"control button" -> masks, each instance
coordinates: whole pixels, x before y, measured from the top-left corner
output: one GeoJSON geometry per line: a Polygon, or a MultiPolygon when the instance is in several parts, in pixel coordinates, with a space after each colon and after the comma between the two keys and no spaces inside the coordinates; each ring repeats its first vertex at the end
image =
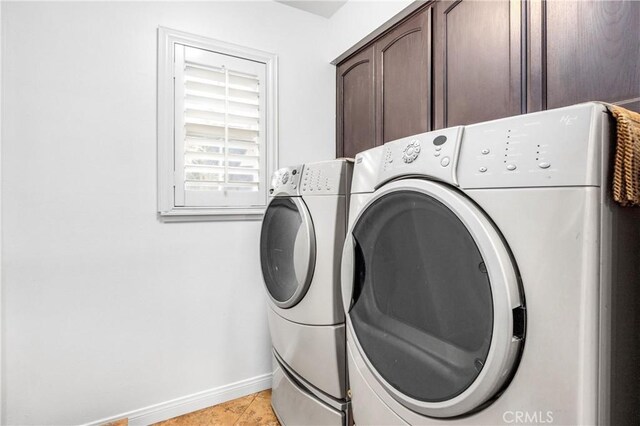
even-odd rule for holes
{"type": "Polygon", "coordinates": [[[546,162],[542,162],[538,164],[539,167],[543,169],[546,169],[550,167],[550,163],[546,162]]]}
{"type": "Polygon", "coordinates": [[[292,172],[292,175],[296,175],[297,174],[297,170],[295,168],[292,172]]]}
{"type": "Polygon", "coordinates": [[[438,157],[442,154],[439,152],[435,152],[434,155],[436,157],[438,157]]]}
{"type": "Polygon", "coordinates": [[[289,173],[287,172],[285,172],[282,177],[281,180],[283,184],[286,184],[288,181],[289,177],[289,173]]]}
{"type": "Polygon", "coordinates": [[[447,141],[447,137],[443,135],[439,135],[441,136],[437,136],[433,141],[433,144],[437,146],[439,146],[443,144],[447,141]]]}
{"type": "Polygon", "coordinates": [[[517,166],[514,164],[509,164],[506,166],[507,170],[511,171],[516,170],[517,166]]]}
{"type": "Polygon", "coordinates": [[[486,155],[490,153],[490,150],[488,149],[482,149],[481,153],[484,155],[486,155]]]}
{"type": "Polygon", "coordinates": [[[297,189],[297,187],[294,183],[293,188],[293,189],[297,189]]]}
{"type": "Polygon", "coordinates": [[[442,158],[440,163],[442,167],[447,167],[450,163],[450,159],[449,157],[446,157],[442,158]]]}
{"type": "Polygon", "coordinates": [[[479,170],[479,172],[483,173],[487,171],[487,168],[485,167],[480,167],[479,170]]]}
{"type": "Polygon", "coordinates": [[[440,146],[438,146],[434,149],[437,151],[441,151],[442,147],[440,146]]]}

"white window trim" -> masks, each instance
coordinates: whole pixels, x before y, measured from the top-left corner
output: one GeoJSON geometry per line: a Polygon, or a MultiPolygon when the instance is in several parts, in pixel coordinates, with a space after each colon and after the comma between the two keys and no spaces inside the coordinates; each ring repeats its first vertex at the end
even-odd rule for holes
{"type": "Polygon", "coordinates": [[[252,220],[261,218],[267,206],[239,208],[176,207],[174,203],[174,103],[173,63],[174,45],[181,44],[260,62],[266,64],[266,116],[265,153],[266,171],[262,189],[268,201],[268,182],[273,172],[277,169],[278,149],[278,57],[273,54],[163,27],[158,27],[158,103],[157,108],[158,210],[160,217],[167,221],[202,220],[252,220]]]}

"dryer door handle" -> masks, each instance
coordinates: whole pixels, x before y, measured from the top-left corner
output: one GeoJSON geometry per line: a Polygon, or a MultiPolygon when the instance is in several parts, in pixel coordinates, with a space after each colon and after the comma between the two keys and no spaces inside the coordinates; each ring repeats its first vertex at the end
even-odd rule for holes
{"type": "Polygon", "coordinates": [[[355,239],[351,233],[347,233],[343,247],[341,265],[341,288],[342,298],[345,315],[348,315],[352,303],[354,279],[354,252],[356,245],[355,239]]]}

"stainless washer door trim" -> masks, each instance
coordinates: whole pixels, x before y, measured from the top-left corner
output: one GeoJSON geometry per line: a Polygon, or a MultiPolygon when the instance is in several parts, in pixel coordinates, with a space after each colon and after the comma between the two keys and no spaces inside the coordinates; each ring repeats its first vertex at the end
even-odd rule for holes
{"type": "MultiPolygon", "coordinates": [[[[303,228],[308,237],[307,246],[309,250],[309,255],[306,259],[307,266],[304,280],[300,282],[294,294],[287,301],[279,301],[274,298],[267,286],[267,293],[274,304],[279,307],[285,309],[295,306],[305,295],[312,281],[315,268],[316,256],[316,242],[315,231],[311,217],[307,207],[300,196],[298,196],[288,197],[294,203],[300,214],[302,222],[301,228],[303,228]]],[[[300,262],[304,262],[305,260],[294,254],[294,262],[298,264],[294,266],[296,271],[300,269],[305,270],[304,265],[300,266],[300,262]]],[[[294,251],[297,249],[294,245],[294,251]]],[[[270,206],[267,207],[266,213],[270,206]]]]}
{"type": "Polygon", "coordinates": [[[354,342],[368,369],[376,379],[393,398],[401,404],[414,411],[429,416],[443,418],[462,415],[473,411],[493,397],[503,386],[518,359],[522,343],[520,339],[514,338],[513,309],[523,305],[523,298],[520,291],[517,273],[509,252],[494,225],[474,203],[456,190],[444,184],[426,180],[414,179],[404,179],[387,184],[376,190],[357,216],[349,230],[344,246],[341,276],[344,308],[347,315],[347,326],[354,337],[354,342]],[[405,395],[389,384],[377,371],[368,358],[357,338],[348,311],[351,306],[353,290],[354,266],[354,244],[352,233],[364,212],[377,200],[385,195],[399,191],[416,191],[430,196],[439,201],[452,211],[462,222],[471,234],[485,262],[490,280],[494,313],[491,344],[484,367],[473,383],[459,395],[449,400],[440,402],[424,402],[405,395]]]}

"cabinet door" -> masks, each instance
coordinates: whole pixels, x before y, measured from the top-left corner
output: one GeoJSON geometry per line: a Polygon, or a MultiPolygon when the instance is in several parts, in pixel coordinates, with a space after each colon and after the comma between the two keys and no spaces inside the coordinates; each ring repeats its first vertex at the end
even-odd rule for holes
{"type": "Polygon", "coordinates": [[[483,1],[462,0],[436,2],[434,26],[434,115],[436,128],[468,124],[519,114],[524,110],[521,82],[522,64],[521,3],[517,0],[483,1]]]}
{"type": "Polygon", "coordinates": [[[429,7],[395,27],[375,43],[376,81],[376,133],[377,145],[399,138],[431,130],[431,8],[429,7]]]}
{"type": "Polygon", "coordinates": [[[530,63],[528,91],[528,106],[530,111],[555,108],[587,101],[602,101],[618,103],[625,107],[640,111],[640,1],[549,1],[533,0],[529,2],[530,30],[530,63]]]}
{"type": "Polygon", "coordinates": [[[337,157],[354,157],[357,153],[375,147],[375,121],[374,68],[373,45],[340,64],[337,69],[337,157]]]}

